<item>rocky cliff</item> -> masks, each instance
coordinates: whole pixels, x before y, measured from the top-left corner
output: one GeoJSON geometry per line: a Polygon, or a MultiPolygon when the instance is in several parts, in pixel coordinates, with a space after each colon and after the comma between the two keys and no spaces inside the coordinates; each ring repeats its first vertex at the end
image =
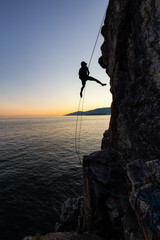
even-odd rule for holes
{"type": "Polygon", "coordinates": [[[104,26],[103,25],[102,34],[104,37],[104,42],[102,46],[102,55],[99,61],[100,65],[105,69],[110,78],[111,90],[113,97],[112,108],[112,112],[109,135],[110,135],[110,148],[115,152],[119,151],[127,161],[139,157],[145,160],[152,159],[160,157],[160,149],[159,145],[160,139],[160,110],[160,26],[160,0],[113,0],[110,1],[104,26]]]}
{"type": "Polygon", "coordinates": [[[81,225],[80,229],[83,231],[90,231],[109,239],[141,240],[160,239],[160,25],[160,0],[111,0],[109,4],[104,25],[102,29],[102,34],[104,38],[104,42],[101,48],[102,54],[99,60],[100,65],[105,69],[110,78],[111,92],[113,97],[111,118],[109,130],[104,133],[104,137],[102,143],[102,151],[84,157],[83,164],[83,171],[84,177],[83,192],[84,198],[81,211],[81,225]]]}

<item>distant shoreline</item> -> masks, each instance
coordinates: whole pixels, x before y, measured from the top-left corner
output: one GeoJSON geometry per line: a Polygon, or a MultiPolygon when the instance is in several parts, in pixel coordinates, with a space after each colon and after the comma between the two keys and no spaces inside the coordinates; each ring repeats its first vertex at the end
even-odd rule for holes
{"type": "Polygon", "coordinates": [[[109,107],[107,108],[99,108],[87,111],[79,111],[71,113],[64,115],[65,116],[75,116],[79,115],[90,116],[95,116],[102,115],[100,116],[105,115],[111,115],[111,108],[109,107]]]}

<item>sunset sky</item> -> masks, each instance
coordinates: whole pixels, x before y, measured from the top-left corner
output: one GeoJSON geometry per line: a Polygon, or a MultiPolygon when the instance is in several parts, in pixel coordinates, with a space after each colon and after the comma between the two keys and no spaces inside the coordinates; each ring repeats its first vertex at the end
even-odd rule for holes
{"type": "MultiPolygon", "coordinates": [[[[0,0],[0,29],[1,33],[0,42],[0,116],[53,115],[61,115],[72,112],[77,111],[80,96],[79,95],[81,83],[78,77],[78,71],[82,60],[89,62],[92,51],[100,26],[102,20],[108,4],[108,0],[0,0]]],[[[90,75],[95,77],[108,84],[105,88],[94,82],[87,82],[84,104],[84,111],[96,108],[105,107],[109,107],[111,103],[111,96],[109,83],[109,79],[104,70],[98,65],[98,59],[101,55],[100,47],[103,42],[103,37],[100,35],[90,68],[90,75]]]]}

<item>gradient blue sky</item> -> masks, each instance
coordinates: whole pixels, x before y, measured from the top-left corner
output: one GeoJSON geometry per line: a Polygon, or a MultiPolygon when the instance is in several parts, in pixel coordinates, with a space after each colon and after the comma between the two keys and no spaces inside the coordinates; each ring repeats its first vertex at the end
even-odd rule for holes
{"type": "MultiPolygon", "coordinates": [[[[81,83],[78,77],[78,72],[81,60],[89,61],[92,51],[102,19],[108,4],[108,0],[11,0],[0,0],[0,32],[1,36],[0,41],[0,116],[35,115],[57,115],[77,111],[79,99],[79,92],[81,87],[81,83]]],[[[94,82],[87,82],[84,105],[84,110],[87,110],[100,107],[108,107],[111,103],[111,95],[109,91],[109,79],[104,70],[98,65],[98,59],[101,55],[100,47],[104,38],[100,35],[90,68],[90,75],[95,77],[102,81],[107,83],[107,87],[102,87],[94,82]]]]}

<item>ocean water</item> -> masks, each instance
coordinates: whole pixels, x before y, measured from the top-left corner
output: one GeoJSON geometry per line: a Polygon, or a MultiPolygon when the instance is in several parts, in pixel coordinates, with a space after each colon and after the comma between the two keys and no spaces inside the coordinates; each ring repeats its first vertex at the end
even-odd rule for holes
{"type": "MultiPolygon", "coordinates": [[[[54,226],[59,216],[61,205],[67,198],[81,196],[82,169],[75,151],[75,142],[76,116],[67,116],[65,117],[51,117],[19,118],[0,118],[0,239],[9,240],[22,240],[27,235],[34,235],[38,233],[43,234],[54,231],[54,226]]],[[[108,128],[110,116],[83,116],[81,125],[80,138],[79,137],[79,127],[77,131],[77,139],[80,139],[80,156],[87,155],[96,150],[100,150],[101,142],[104,131],[108,128]]]]}

